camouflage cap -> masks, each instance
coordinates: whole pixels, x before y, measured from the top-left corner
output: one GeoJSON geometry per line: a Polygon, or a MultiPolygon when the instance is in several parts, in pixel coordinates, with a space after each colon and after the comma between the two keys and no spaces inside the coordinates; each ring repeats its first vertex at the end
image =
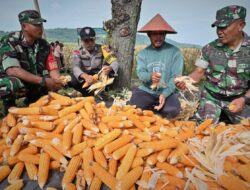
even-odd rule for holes
{"type": "Polygon", "coordinates": [[[216,12],[216,21],[210,26],[215,27],[215,26],[220,27],[226,27],[232,23],[234,21],[238,19],[240,19],[245,20],[246,14],[246,8],[245,8],[241,6],[235,5],[230,5],[232,6],[228,6],[221,9],[216,12]]]}
{"type": "Polygon", "coordinates": [[[41,17],[39,13],[37,11],[33,10],[27,10],[20,12],[18,16],[19,20],[20,23],[24,23],[37,24],[43,24],[41,23],[46,22],[46,20],[42,18],[41,17]]]}

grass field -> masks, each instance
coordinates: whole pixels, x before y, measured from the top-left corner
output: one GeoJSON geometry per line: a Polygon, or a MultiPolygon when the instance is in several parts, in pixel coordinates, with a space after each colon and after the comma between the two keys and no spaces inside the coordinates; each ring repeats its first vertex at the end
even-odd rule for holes
{"type": "MultiPolygon", "coordinates": [[[[183,55],[184,59],[184,70],[183,75],[186,75],[190,73],[194,68],[194,63],[196,59],[200,52],[200,49],[192,48],[182,48],[181,51],[183,55]]],[[[72,54],[73,50],[78,48],[78,45],[76,44],[71,43],[69,44],[64,44],[64,55],[65,65],[66,71],[70,72],[72,67],[72,54]]],[[[135,70],[136,66],[136,61],[134,61],[132,73],[132,79],[133,81],[137,79],[135,70]]],[[[140,46],[136,46],[135,51],[135,56],[137,56],[138,52],[142,50],[145,46],[141,45],[140,46]]],[[[2,101],[0,101],[0,118],[4,117],[3,116],[3,108],[2,101]]],[[[17,103],[18,106],[22,105],[22,99],[20,100],[18,100],[17,103]]],[[[71,90],[69,89],[64,89],[63,92],[71,90]]]]}

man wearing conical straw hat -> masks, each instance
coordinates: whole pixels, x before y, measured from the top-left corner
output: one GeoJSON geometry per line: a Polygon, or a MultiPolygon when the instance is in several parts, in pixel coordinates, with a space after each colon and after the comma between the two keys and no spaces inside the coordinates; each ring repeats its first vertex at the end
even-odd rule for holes
{"type": "Polygon", "coordinates": [[[179,114],[180,110],[180,104],[176,90],[174,82],[174,77],[182,74],[183,66],[183,58],[181,53],[179,49],[173,45],[170,44],[165,41],[166,34],[173,34],[178,33],[160,16],[162,15],[158,14],[151,19],[148,23],[139,30],[139,32],[146,33],[150,39],[151,44],[144,49],[138,54],[137,61],[137,74],[142,84],[137,88],[133,90],[131,99],[130,100],[130,104],[136,105],[138,108],[145,109],[152,109],[157,112],[158,112],[164,117],[169,118],[173,118],[179,114]]]}

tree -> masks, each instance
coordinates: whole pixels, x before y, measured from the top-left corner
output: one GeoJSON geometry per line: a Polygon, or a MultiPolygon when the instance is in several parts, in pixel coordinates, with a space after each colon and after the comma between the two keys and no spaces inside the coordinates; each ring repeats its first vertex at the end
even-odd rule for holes
{"type": "Polygon", "coordinates": [[[120,64],[118,75],[118,79],[115,84],[115,86],[121,88],[123,87],[130,88],[132,70],[133,66],[134,51],[136,36],[137,28],[140,16],[142,0],[111,0],[112,6],[112,19],[104,23],[104,26],[111,36],[111,46],[114,50],[120,64]]]}

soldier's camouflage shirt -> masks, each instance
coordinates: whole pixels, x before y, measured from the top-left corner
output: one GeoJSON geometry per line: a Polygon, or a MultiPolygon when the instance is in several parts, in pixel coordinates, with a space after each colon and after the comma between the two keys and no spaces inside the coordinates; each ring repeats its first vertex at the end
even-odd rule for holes
{"type": "Polygon", "coordinates": [[[206,69],[206,78],[204,86],[207,90],[213,93],[226,97],[235,96],[243,94],[249,89],[250,77],[250,37],[244,32],[244,39],[242,43],[234,50],[229,49],[228,47],[220,43],[219,43],[218,39],[214,41],[203,47],[201,55],[197,60],[195,64],[197,66],[206,69]]]}
{"type": "Polygon", "coordinates": [[[34,74],[44,75],[48,74],[49,71],[54,70],[58,68],[56,61],[52,53],[48,42],[43,39],[40,39],[35,42],[32,47],[27,44],[25,39],[21,31],[17,31],[5,36],[0,40],[0,71],[2,78],[6,74],[5,72],[8,68],[13,67],[21,67],[26,70],[34,74]]]}

